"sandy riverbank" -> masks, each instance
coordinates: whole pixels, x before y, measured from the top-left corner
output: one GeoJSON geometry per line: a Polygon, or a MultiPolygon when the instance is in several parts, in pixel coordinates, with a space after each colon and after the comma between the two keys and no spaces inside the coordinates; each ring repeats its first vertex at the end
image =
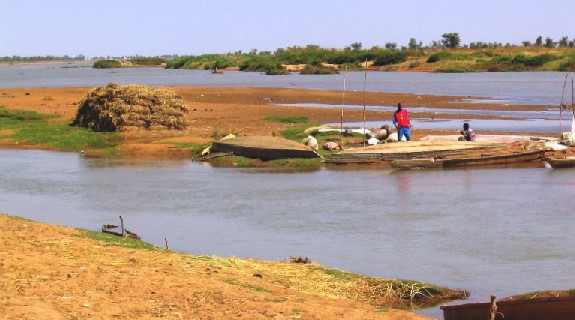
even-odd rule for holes
{"type": "MultiPolygon", "coordinates": [[[[270,88],[184,87],[168,87],[182,96],[190,109],[189,117],[190,129],[183,131],[153,132],[124,132],[125,142],[120,148],[122,155],[129,156],[145,156],[180,157],[188,155],[167,142],[182,142],[207,143],[212,140],[214,130],[223,135],[230,133],[242,135],[272,135],[292,125],[263,120],[267,116],[296,116],[307,117],[311,123],[337,123],[341,121],[341,109],[337,108],[293,107],[277,106],[281,104],[309,103],[341,105],[343,99],[342,92],[298,89],[270,88]]],[[[78,103],[91,88],[19,88],[13,89],[1,88],[0,93],[0,105],[11,109],[32,110],[42,113],[62,115],[56,121],[70,122],[75,116],[78,103]]],[[[481,104],[472,104],[461,102],[462,97],[428,96],[409,94],[348,92],[344,95],[346,104],[381,106],[392,106],[400,102],[408,109],[414,105],[432,108],[521,110],[543,110],[548,107],[531,105],[515,106],[489,103],[481,104]]],[[[365,114],[366,121],[381,121],[381,123],[390,123],[391,112],[368,110],[365,114]]],[[[363,112],[360,110],[344,110],[344,122],[363,122],[363,112]]],[[[412,134],[414,141],[430,134],[453,134],[453,130],[448,132],[413,129],[412,134]]],[[[27,146],[21,143],[15,145],[13,141],[0,140],[0,144],[6,147],[23,148],[28,147],[37,148],[40,146],[27,146]]],[[[465,118],[455,114],[443,116],[447,118],[465,118]]],[[[475,118],[486,118],[484,115],[475,118]]],[[[429,119],[434,116],[430,112],[429,119]]],[[[501,133],[505,133],[503,127],[501,133]]]]}
{"type": "Polygon", "coordinates": [[[284,319],[368,319],[413,320],[426,318],[410,312],[395,310],[378,311],[377,306],[348,299],[335,299],[312,293],[306,293],[295,285],[282,284],[291,271],[293,280],[306,269],[301,265],[276,264],[269,262],[192,256],[175,252],[141,250],[107,245],[103,242],[82,237],[83,231],[52,225],[33,222],[0,214],[0,223],[3,227],[0,233],[0,313],[3,319],[284,319]]]}

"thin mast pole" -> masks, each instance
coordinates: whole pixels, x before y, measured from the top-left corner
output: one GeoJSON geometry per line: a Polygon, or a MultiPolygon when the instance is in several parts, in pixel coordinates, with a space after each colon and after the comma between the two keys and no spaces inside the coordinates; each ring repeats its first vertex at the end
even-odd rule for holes
{"type": "Polygon", "coordinates": [[[561,101],[559,106],[560,116],[560,134],[562,134],[562,116],[563,100],[565,89],[568,77],[569,74],[567,73],[564,81],[563,92],[562,91],[561,101]]]}
{"type": "Polygon", "coordinates": [[[364,96],[363,115],[363,136],[364,146],[365,148],[366,129],[366,114],[365,116],[366,110],[366,89],[367,69],[367,63],[368,61],[366,56],[365,62],[364,81],[364,96]]]}
{"type": "MultiPolygon", "coordinates": [[[[573,74],[572,76],[572,82],[571,80],[572,86],[572,101],[571,105],[572,113],[572,118],[571,131],[572,135],[575,134],[574,130],[575,122],[575,100],[574,85],[573,74]]],[[[573,136],[571,139],[572,139],[573,142],[573,136]]]]}
{"type": "Polygon", "coordinates": [[[340,143],[342,142],[343,128],[344,109],[345,101],[346,82],[346,79],[347,67],[346,65],[346,69],[344,72],[343,93],[342,91],[342,102],[340,128],[340,143]]]}

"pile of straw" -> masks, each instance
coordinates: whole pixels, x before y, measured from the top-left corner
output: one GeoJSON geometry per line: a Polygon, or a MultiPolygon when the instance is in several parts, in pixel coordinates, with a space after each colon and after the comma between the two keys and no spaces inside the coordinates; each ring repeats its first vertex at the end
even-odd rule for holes
{"type": "Polygon", "coordinates": [[[103,132],[123,131],[175,129],[180,130],[186,129],[188,108],[184,103],[181,97],[172,92],[143,85],[122,85],[110,83],[104,87],[98,87],[89,91],[84,99],[80,102],[75,120],[71,125],[86,127],[94,131],[103,132]]]}

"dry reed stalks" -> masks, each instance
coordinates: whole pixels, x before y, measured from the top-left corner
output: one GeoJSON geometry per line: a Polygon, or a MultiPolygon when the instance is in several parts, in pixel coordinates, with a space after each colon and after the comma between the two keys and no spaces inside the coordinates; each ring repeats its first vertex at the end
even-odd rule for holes
{"type": "Polygon", "coordinates": [[[79,104],[76,118],[71,125],[86,127],[94,131],[105,132],[147,130],[157,130],[174,129],[181,130],[186,129],[188,124],[186,115],[189,109],[184,103],[182,98],[174,93],[166,90],[153,88],[143,85],[122,85],[110,83],[106,86],[92,89],[79,104]]]}

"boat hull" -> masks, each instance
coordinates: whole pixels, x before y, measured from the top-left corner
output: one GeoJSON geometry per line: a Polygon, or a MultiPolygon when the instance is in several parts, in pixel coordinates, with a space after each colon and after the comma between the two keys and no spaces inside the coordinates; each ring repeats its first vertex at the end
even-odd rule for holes
{"type": "Polygon", "coordinates": [[[544,161],[548,163],[551,167],[552,168],[557,168],[555,169],[562,168],[571,168],[575,167],[575,158],[545,158],[544,161]]]}
{"type": "MultiPolygon", "coordinates": [[[[554,298],[549,298],[524,299],[520,300],[503,300],[497,302],[497,314],[495,319],[516,320],[539,320],[543,319],[566,320],[570,320],[575,319],[575,297],[562,297],[554,298]]],[[[481,320],[490,319],[490,311],[491,303],[471,303],[467,304],[450,306],[440,306],[443,311],[444,320],[481,320]]]]}
{"type": "Polygon", "coordinates": [[[506,154],[493,155],[485,154],[473,157],[446,157],[442,159],[427,158],[425,159],[402,159],[392,160],[390,163],[391,167],[398,169],[423,169],[446,168],[490,167],[499,167],[516,166],[523,163],[528,164],[534,161],[538,161],[543,158],[545,151],[543,150],[536,150],[534,151],[515,152],[506,154]]]}
{"type": "Polygon", "coordinates": [[[211,148],[211,152],[217,152],[231,154],[238,156],[243,156],[249,158],[255,158],[263,160],[272,160],[290,158],[318,158],[319,156],[315,151],[299,143],[281,138],[257,136],[248,136],[223,140],[214,142],[211,148]]]}

